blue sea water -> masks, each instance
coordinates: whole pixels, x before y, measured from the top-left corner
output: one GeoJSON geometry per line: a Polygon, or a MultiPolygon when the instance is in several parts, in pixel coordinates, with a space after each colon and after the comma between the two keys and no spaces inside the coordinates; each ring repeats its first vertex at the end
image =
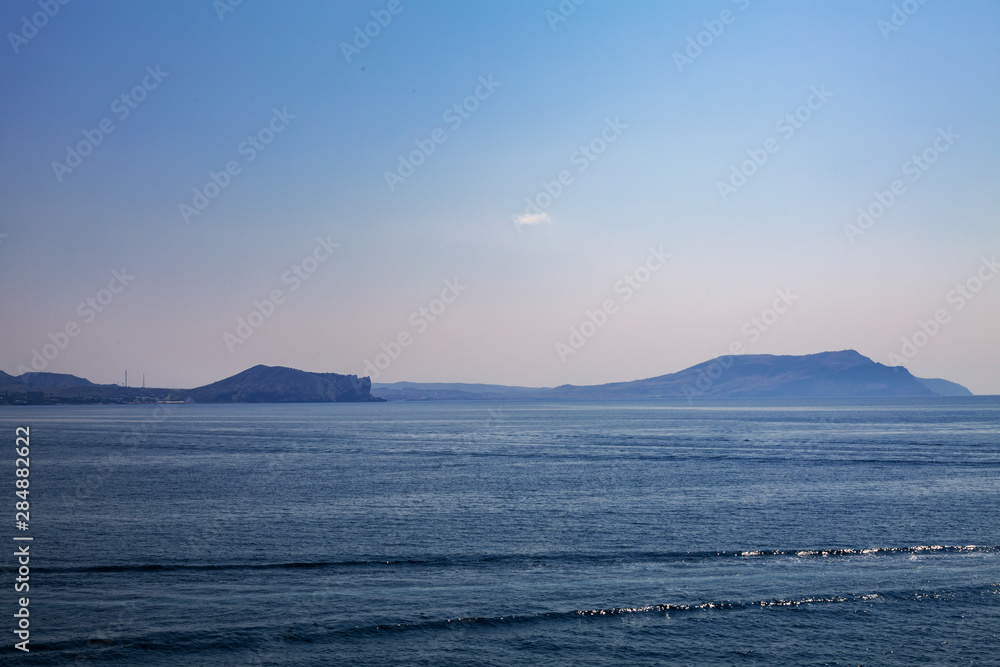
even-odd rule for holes
{"type": "Polygon", "coordinates": [[[2,460],[10,480],[8,544],[13,546],[14,427],[31,426],[31,654],[13,652],[15,558],[2,557],[3,664],[208,665],[337,665],[900,664],[1000,664],[1000,397],[913,400],[678,403],[442,403],[12,407],[0,408],[0,426],[9,444],[2,460]]]}

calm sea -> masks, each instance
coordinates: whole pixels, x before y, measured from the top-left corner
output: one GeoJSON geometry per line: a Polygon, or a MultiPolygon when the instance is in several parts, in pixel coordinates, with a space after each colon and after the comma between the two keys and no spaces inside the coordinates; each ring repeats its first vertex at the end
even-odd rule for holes
{"type": "Polygon", "coordinates": [[[280,665],[883,664],[1000,663],[1000,397],[868,401],[668,403],[439,403],[28,407],[0,409],[8,492],[8,546],[2,559],[2,664],[211,665],[280,665]],[[15,652],[14,522],[14,428],[30,425],[31,654],[15,652]]]}

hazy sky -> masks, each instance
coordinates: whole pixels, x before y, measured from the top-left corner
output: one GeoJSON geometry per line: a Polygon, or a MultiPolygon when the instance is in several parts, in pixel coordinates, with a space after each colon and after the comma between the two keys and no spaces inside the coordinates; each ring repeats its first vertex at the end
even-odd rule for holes
{"type": "Polygon", "coordinates": [[[902,362],[916,375],[958,380],[977,393],[1000,393],[1000,269],[989,262],[1000,254],[1000,4],[993,2],[617,2],[603,1],[387,2],[82,2],[10,0],[0,6],[3,121],[0,125],[0,311],[3,319],[0,370],[37,367],[115,383],[127,368],[133,383],[190,388],[260,363],[365,375],[366,362],[381,363],[377,381],[467,381],[543,386],[627,380],[673,372],[726,352],[737,342],[748,353],[798,354],[853,348],[883,364],[902,362]]]}

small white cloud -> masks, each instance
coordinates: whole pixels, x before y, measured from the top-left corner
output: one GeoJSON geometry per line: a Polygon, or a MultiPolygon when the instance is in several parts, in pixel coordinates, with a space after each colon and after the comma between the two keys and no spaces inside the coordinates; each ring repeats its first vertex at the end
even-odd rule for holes
{"type": "Polygon", "coordinates": [[[548,214],[543,212],[544,213],[530,214],[521,214],[515,218],[515,224],[519,227],[526,225],[535,225],[544,223],[548,224],[552,222],[552,221],[548,214]]]}

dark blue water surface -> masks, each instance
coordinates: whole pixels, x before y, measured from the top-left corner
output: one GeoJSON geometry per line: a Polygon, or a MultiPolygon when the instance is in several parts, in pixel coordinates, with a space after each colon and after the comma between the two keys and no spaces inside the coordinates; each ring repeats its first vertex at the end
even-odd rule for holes
{"type": "Polygon", "coordinates": [[[215,665],[658,664],[998,664],[1000,657],[1000,397],[865,402],[647,403],[439,403],[28,407],[0,409],[10,490],[8,544],[13,546],[14,427],[31,426],[31,654],[14,653],[14,557],[3,557],[3,664],[215,665]]]}

